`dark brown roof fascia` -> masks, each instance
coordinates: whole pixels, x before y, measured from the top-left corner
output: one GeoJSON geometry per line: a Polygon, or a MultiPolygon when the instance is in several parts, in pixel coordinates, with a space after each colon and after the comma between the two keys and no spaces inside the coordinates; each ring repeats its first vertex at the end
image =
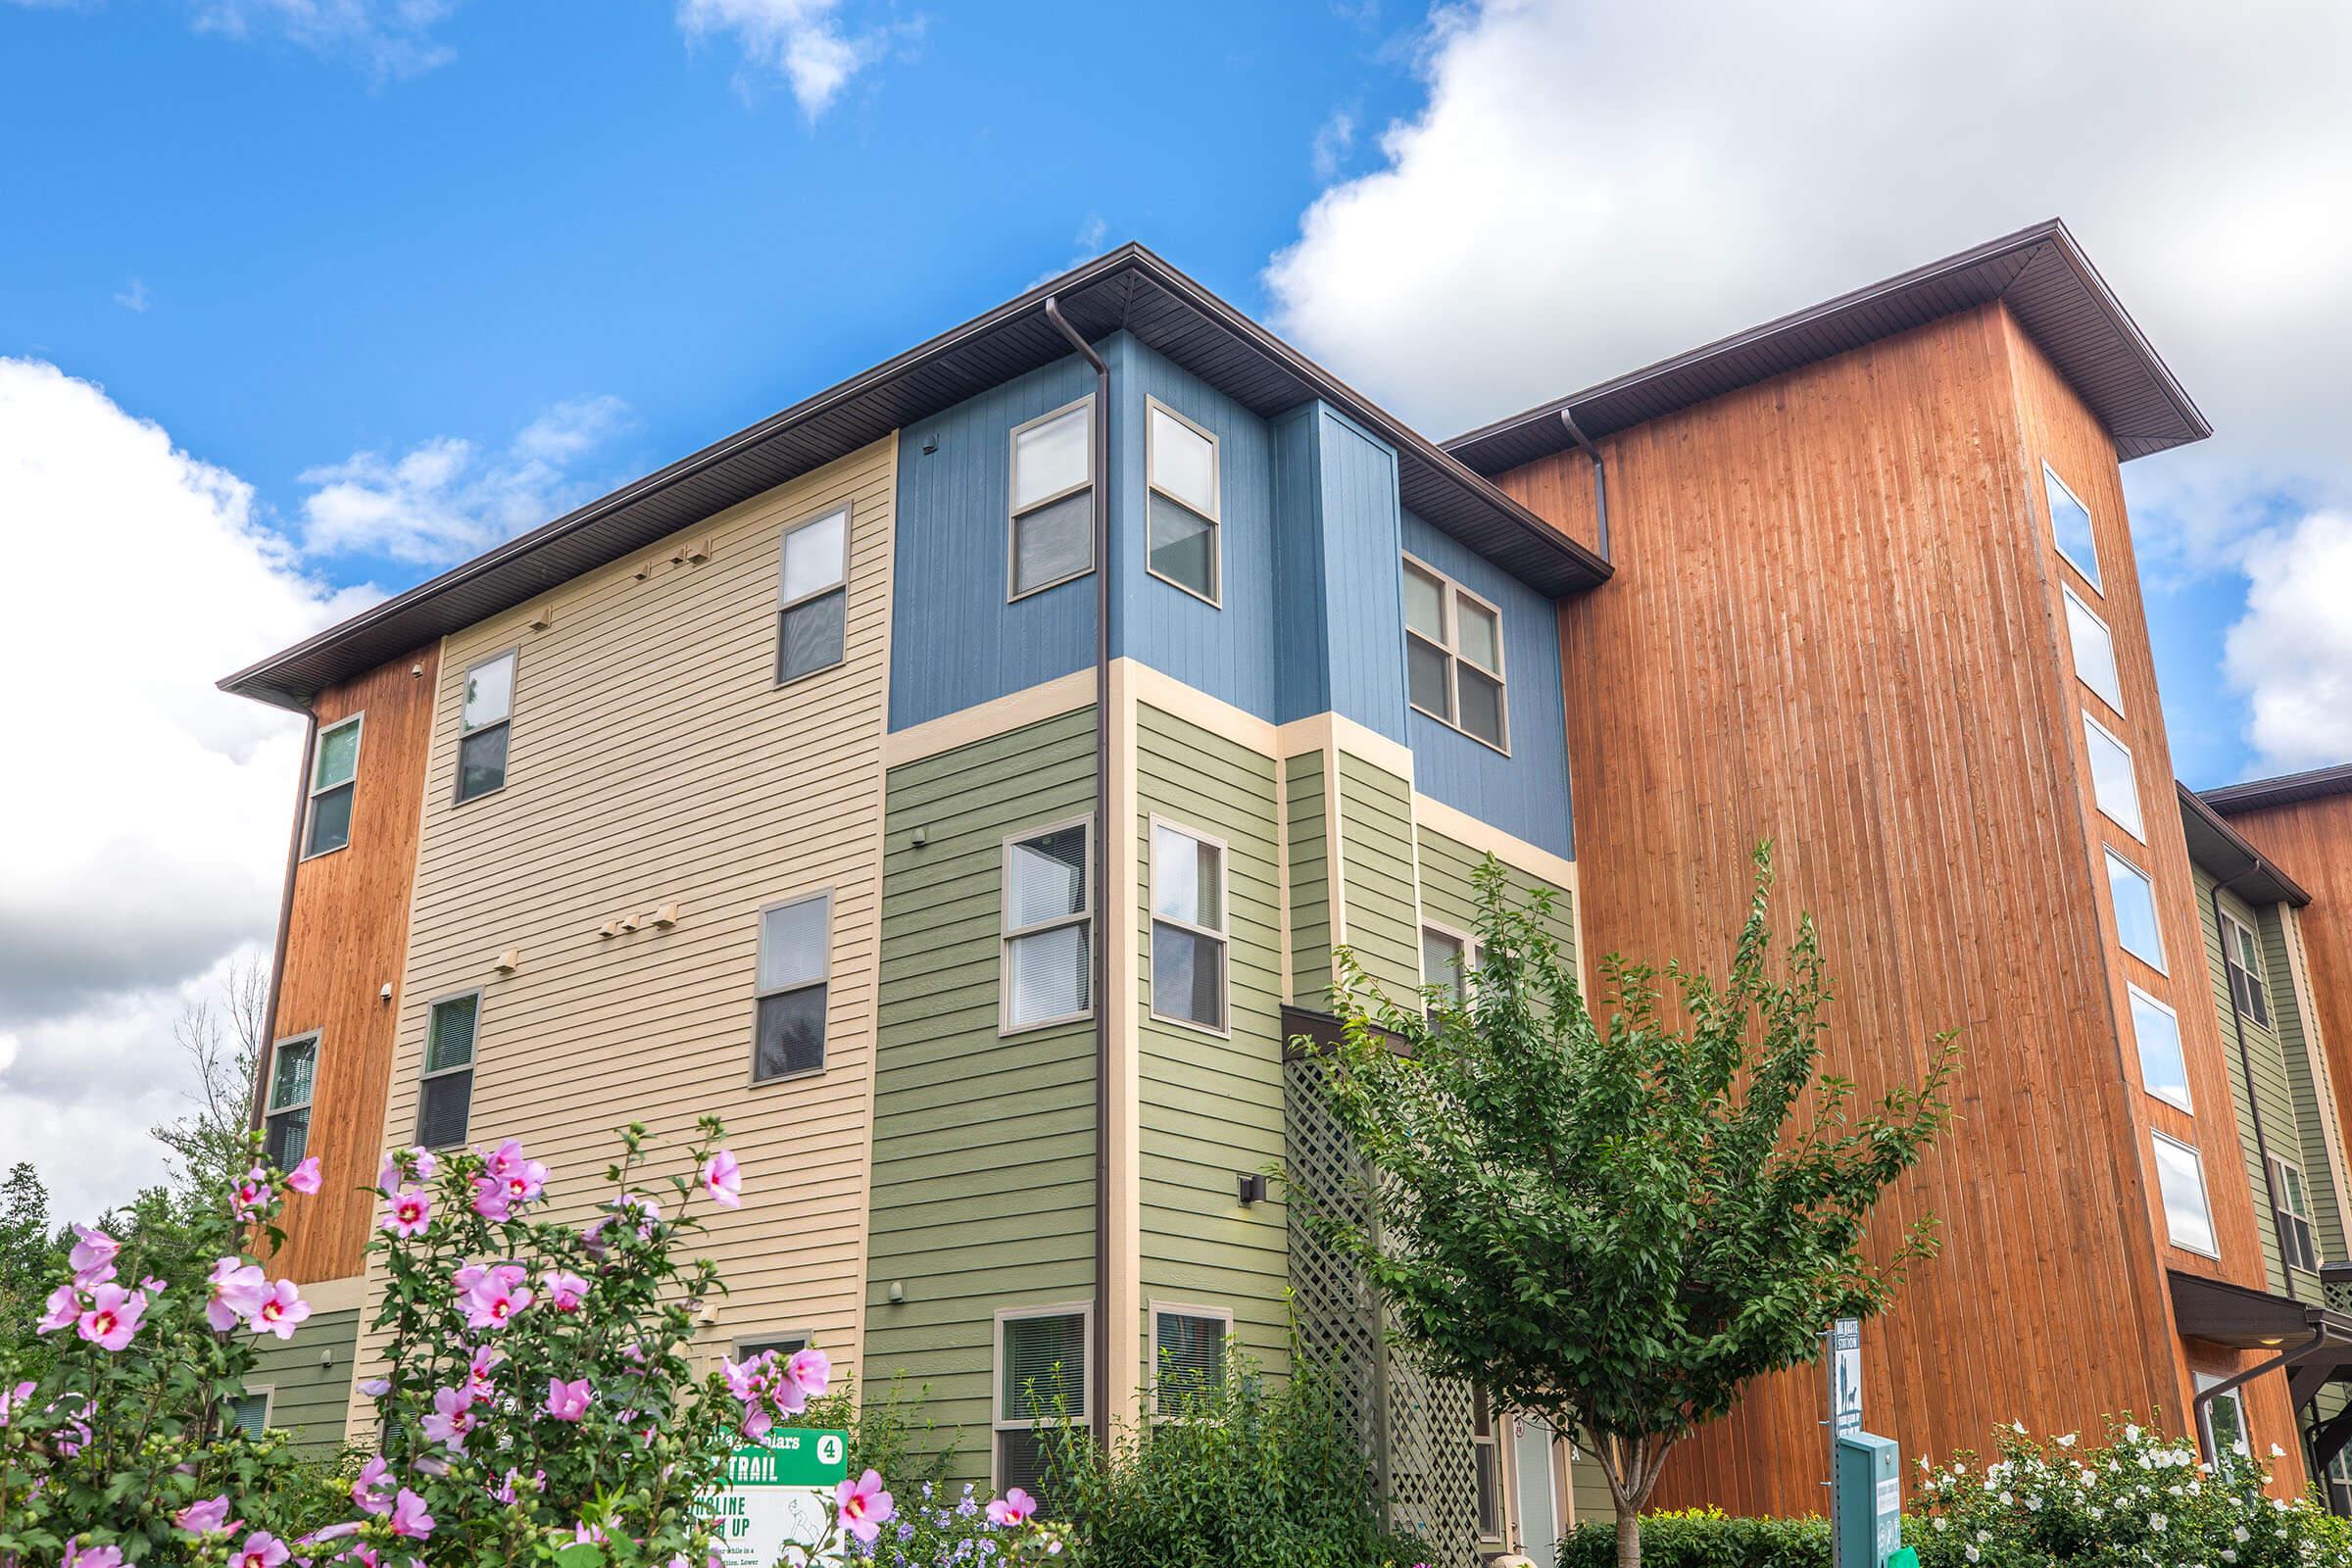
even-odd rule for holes
{"type": "Polygon", "coordinates": [[[2249,781],[2200,792],[2202,801],[2220,813],[2232,814],[2278,806],[2352,793],[2352,762],[2260,780],[2249,781]]]}
{"type": "Polygon", "coordinates": [[[2254,847],[2195,792],[2176,780],[2177,793],[2188,848],[2193,859],[2239,896],[2257,904],[2284,902],[2299,907],[2309,905],[2311,896],[2285,872],[2254,847]]]}

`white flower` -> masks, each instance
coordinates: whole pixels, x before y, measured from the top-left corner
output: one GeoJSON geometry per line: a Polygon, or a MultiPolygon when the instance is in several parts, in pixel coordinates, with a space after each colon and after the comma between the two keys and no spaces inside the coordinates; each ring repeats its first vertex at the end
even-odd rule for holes
{"type": "Polygon", "coordinates": [[[2169,1522],[2166,1515],[2159,1513],[2150,1514],[2149,1527],[2153,1532],[2161,1534],[2167,1530],[2169,1522]]]}
{"type": "Polygon", "coordinates": [[[2141,1430],[2135,1425],[2127,1425],[2124,1434],[2127,1442],[2136,1443],[2140,1440],[2141,1430]]]}
{"type": "Polygon", "coordinates": [[[1949,1527],[1949,1519],[1937,1514],[1932,1521],[1933,1527],[1938,1533],[1948,1531],[1949,1527]]]}
{"type": "Polygon", "coordinates": [[[1974,1545],[1965,1546],[1965,1558],[1972,1563],[1981,1561],[1981,1553],[1978,1547],[1974,1545]]]}
{"type": "Polygon", "coordinates": [[[2285,1457],[2285,1450],[2274,1442],[2269,1447],[2269,1456],[2274,1459],[2285,1457]]]}
{"type": "Polygon", "coordinates": [[[2059,1446],[2063,1448],[2072,1448],[2078,1441],[2078,1435],[2074,1433],[2067,1433],[2056,1440],[2059,1446]]]}

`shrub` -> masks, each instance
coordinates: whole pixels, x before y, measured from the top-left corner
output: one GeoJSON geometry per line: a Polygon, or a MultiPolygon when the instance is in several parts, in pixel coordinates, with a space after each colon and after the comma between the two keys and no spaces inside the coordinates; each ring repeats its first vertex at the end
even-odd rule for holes
{"type": "MultiPolygon", "coordinates": [[[[1792,1519],[1738,1517],[1709,1508],[1643,1514],[1641,1535],[1643,1568],[1828,1568],[1831,1558],[1829,1522],[1817,1516],[1792,1519]]],[[[1579,1526],[1559,1543],[1558,1568],[1616,1568],[1618,1546],[1615,1523],[1605,1521],[1579,1526]]]]}

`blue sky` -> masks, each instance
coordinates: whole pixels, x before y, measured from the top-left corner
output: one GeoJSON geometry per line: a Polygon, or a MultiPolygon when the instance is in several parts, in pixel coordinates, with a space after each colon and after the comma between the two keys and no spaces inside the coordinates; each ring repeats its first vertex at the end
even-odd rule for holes
{"type": "Polygon", "coordinates": [[[0,0],[0,535],[18,567],[105,551],[103,605],[74,590],[20,593],[0,628],[12,665],[74,675],[8,683],[0,718],[77,767],[0,769],[0,815],[15,831],[0,888],[0,1125],[25,1134],[70,1207],[88,1212],[154,1172],[142,1127],[182,1107],[172,1024],[270,937],[299,725],[212,690],[215,677],[931,335],[1114,243],[1140,238],[1431,434],[1441,437],[2042,219],[2063,216],[2217,427],[2216,439],[2126,468],[2176,771],[2199,787],[2352,757],[2352,122],[2335,108],[2352,68],[2352,8],[2179,0],[1788,0],[1772,7],[1568,0],[1271,0],[1152,7],[877,0],[0,0]]]}

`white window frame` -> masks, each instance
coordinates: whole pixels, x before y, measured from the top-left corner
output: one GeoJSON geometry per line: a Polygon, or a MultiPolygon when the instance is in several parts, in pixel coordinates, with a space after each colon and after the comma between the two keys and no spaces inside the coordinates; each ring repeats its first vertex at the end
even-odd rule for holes
{"type": "Polygon", "coordinates": [[[364,710],[318,729],[309,762],[304,812],[302,861],[346,850],[351,842],[352,821],[356,819],[356,787],[364,742],[364,710]],[[345,789],[351,790],[355,815],[347,821],[344,839],[341,843],[322,849],[311,849],[318,800],[323,796],[345,789]],[[361,733],[355,739],[351,778],[343,783],[322,787],[318,783],[318,763],[327,738],[343,729],[358,727],[361,733]]]}
{"type": "Polygon", "coordinates": [[[779,530],[776,559],[777,573],[776,645],[773,688],[780,689],[845,666],[849,662],[848,601],[851,564],[858,518],[853,501],[847,499],[811,511],[779,530]],[[834,661],[788,676],[782,673],[786,618],[792,611],[836,593],[843,596],[843,631],[841,656],[834,661]],[[824,585],[787,599],[784,592],[786,555],[792,535],[831,520],[836,514],[842,518],[841,560],[836,577],[824,585]]]}
{"type": "Polygon", "coordinates": [[[2180,1037],[2178,1012],[2174,1007],[2135,983],[2126,982],[2132,1000],[2145,1003],[2173,1020],[2176,1053],[2181,1061],[2182,1092],[2179,1098],[2163,1090],[2148,1086],[2145,1043],[2141,1040],[2135,1018],[2133,1022],[2133,1039],[2135,1058],[2140,1066],[2143,1088],[2151,1097],[2192,1115],[2194,1108],[2186,1085],[2185,1046],[2180,1037]]]}
{"type": "Polygon", "coordinates": [[[747,1070],[749,1084],[753,1089],[821,1077],[830,1067],[831,962],[833,930],[834,889],[829,885],[762,903],[755,912],[754,991],[747,1070]],[[787,995],[814,987],[824,987],[826,994],[820,1062],[815,1066],[764,1077],[759,1076],[759,1027],[760,1004],[769,997],[787,995]],[[817,976],[771,989],[762,989],[760,984],[766,917],[770,912],[813,903],[823,905],[823,938],[822,964],[817,976]]]}
{"type": "Polygon", "coordinates": [[[2130,859],[2111,845],[2102,845],[2103,856],[2109,869],[2106,884],[2111,915],[2115,922],[2119,950],[2137,959],[2159,974],[2169,974],[2161,927],[2161,905],[2158,900],[2152,874],[2130,859]],[[2120,903],[2115,899],[2114,867],[2122,867],[2138,880],[2146,889],[2149,911],[2155,923],[2156,952],[2152,956],[2138,952],[2125,943],[2120,903]]]}
{"type": "MultiPolygon", "coordinates": [[[[2218,1396],[2207,1403],[2206,1430],[2199,1435],[2200,1446],[2209,1452],[2218,1448],[2211,1426],[2211,1409],[2225,1403],[2230,1404],[2236,1412],[2237,1438],[2231,1446],[2242,1457],[2252,1458],[2252,1435],[2243,1401],[2242,1385],[2218,1396]]],[[[2193,1382],[2196,1393],[2200,1395],[2227,1380],[2221,1375],[2203,1372],[2194,1372],[2193,1382]]]]}
{"type": "Polygon", "coordinates": [[[2041,465],[2046,484],[2043,499],[2055,553],[2096,593],[2104,597],[2103,582],[2095,536],[2095,516],[2087,506],[2058,474],[2046,458],[2041,465]],[[2067,548],[2057,526],[2056,512],[2048,487],[2054,487],[2081,509],[2091,536],[2092,561],[2087,567],[2076,559],[2067,548]]]}
{"type": "Polygon", "coordinates": [[[420,1049],[418,1086],[415,1141],[418,1146],[436,1150],[461,1147],[469,1141],[472,1133],[471,1104],[474,1083],[469,1081],[466,1102],[466,1128],[465,1134],[450,1143],[427,1146],[423,1137],[424,1084],[460,1072],[475,1073],[478,1069],[481,1036],[486,998],[485,988],[474,987],[456,991],[430,999],[424,1008],[424,1033],[420,1049]],[[466,1061],[463,1064],[428,1070],[426,1065],[430,1060],[434,1016],[441,1006],[467,998],[474,1000],[473,1029],[466,1061]]]}
{"type": "Polygon", "coordinates": [[[815,1345],[814,1331],[799,1329],[785,1329],[774,1331],[754,1331],[735,1336],[730,1343],[730,1357],[740,1364],[747,1358],[747,1353],[756,1353],[760,1349],[776,1349],[781,1357],[815,1345]],[[793,1351],[782,1350],[781,1345],[794,1341],[800,1342],[793,1351]]]}
{"type": "MultiPolygon", "coordinates": [[[[1422,936],[1435,935],[1459,945],[1461,952],[1461,968],[1458,978],[1461,988],[1461,1001],[1467,1003],[1469,977],[1476,965],[1477,941],[1474,934],[1463,931],[1445,922],[1424,917],[1419,923],[1422,936]]],[[[1428,972],[1426,941],[1419,956],[1422,970],[1421,984],[1424,989],[1430,986],[1446,983],[1447,977],[1428,972]]]]}
{"type": "Polygon", "coordinates": [[[502,794],[511,784],[513,756],[512,745],[514,711],[518,702],[520,685],[519,645],[495,652],[466,665],[458,688],[458,730],[453,759],[452,808],[502,794]],[[513,660],[513,669],[509,685],[508,714],[505,718],[470,730],[465,724],[466,696],[475,672],[503,660],[513,660]],[[499,785],[472,795],[464,794],[464,756],[466,740],[503,726],[507,732],[507,752],[499,785]]]}
{"type": "MultiPolygon", "coordinates": [[[[261,1396],[263,1401],[262,1428],[268,1431],[274,1413],[274,1396],[277,1390],[276,1385],[248,1383],[243,1388],[239,1398],[261,1396]]],[[[232,1429],[240,1430],[232,1412],[225,1412],[227,1426],[232,1429]]]]}
{"type": "Polygon", "coordinates": [[[2201,1154],[2196,1146],[2157,1129],[2151,1129],[2151,1137],[2156,1143],[2169,1145],[2187,1155],[2196,1174],[2197,1196],[2202,1210],[2207,1236],[2215,1238],[2212,1246],[2201,1246],[2182,1240],[2174,1233],[2171,1225],[2170,1204],[2165,1199],[2161,1175],[2161,1160],[2157,1167],[2159,1200],[2166,1209],[2167,1244],[2180,1250],[2220,1261],[2218,1234],[2214,1227],[2209,1186],[2203,1168],[2201,1154]]]}
{"type": "MultiPolygon", "coordinates": [[[[322,1030],[310,1030],[285,1037],[272,1045],[270,1056],[270,1079],[265,1086],[264,1136],[268,1141],[270,1124],[273,1118],[296,1111],[312,1109],[316,1102],[318,1070],[322,1055],[322,1030]],[[277,1074],[282,1054],[287,1048],[308,1044],[312,1049],[313,1067],[310,1096],[298,1103],[282,1104],[276,1102],[277,1074]]],[[[306,1122],[305,1152],[309,1152],[310,1127],[306,1122]]]]}
{"type": "Polygon", "coordinates": [[[1002,1434],[1008,1431],[1030,1432],[1037,1424],[1039,1417],[1010,1417],[1004,1409],[1005,1325],[1013,1320],[1076,1315],[1081,1318],[1083,1407],[1065,1414],[1078,1425],[1091,1423],[1094,1402],[1099,1396],[1095,1363],[1094,1304],[1091,1300],[1055,1303],[999,1308],[992,1319],[990,1474],[992,1491],[1002,1491],[1002,1434]]]}
{"type": "Polygon", "coordinates": [[[1409,666],[1406,675],[1408,708],[1505,757],[1511,755],[1505,614],[1502,608],[1435,565],[1405,551],[1400,557],[1408,569],[1416,569],[1440,584],[1444,642],[1435,642],[1406,623],[1404,635],[1408,643],[1416,639],[1446,655],[1448,697],[1453,715],[1449,718],[1411,702],[1409,666]],[[1474,734],[1461,724],[1459,670],[1463,662],[1497,685],[1501,732],[1498,743],[1474,734]],[[1492,670],[1458,651],[1458,600],[1467,600],[1494,616],[1497,665],[1492,670]]]}
{"type": "Polygon", "coordinates": [[[1216,609],[1222,609],[1222,447],[1216,434],[1154,396],[1146,399],[1147,490],[1144,554],[1147,574],[1216,609]],[[1207,595],[1152,567],[1150,494],[1156,493],[1185,512],[1208,523],[1210,578],[1207,595]],[[1210,511],[1205,513],[1157,483],[1156,435],[1150,414],[1154,409],[1207,441],[1210,448],[1210,511]]]}
{"type": "Polygon", "coordinates": [[[1171,1419],[1169,1413],[1159,1409],[1158,1383],[1161,1363],[1158,1337],[1158,1318],[1161,1313],[1221,1322],[1219,1369],[1221,1377],[1229,1374],[1234,1326],[1233,1312],[1228,1308],[1196,1303],[1153,1299],[1147,1302],[1147,1315],[1150,1325],[1148,1338],[1151,1396],[1153,1420],[1171,1419]]]}
{"type": "Polygon", "coordinates": [[[1094,1016],[1095,943],[1099,939],[1094,928],[1094,892],[1097,845],[1092,812],[1016,831],[1004,837],[1001,849],[999,1035],[1006,1037],[1090,1019],[1094,1016]],[[1017,1022],[1012,1019],[1011,956],[1015,941],[1069,926],[1084,928],[1087,942],[1087,1005],[1079,1010],[1047,1018],[1017,1022]],[[1081,908],[1076,914],[1056,916],[1016,927],[1012,922],[1014,850],[1019,844],[1075,827],[1085,834],[1081,908]]]}
{"type": "Polygon", "coordinates": [[[2316,1273],[2323,1262],[2315,1222],[2310,1212],[2309,1184],[2302,1164],[2275,1152],[2268,1154],[2279,1200],[2273,1208],[2274,1226],[2278,1233],[2282,1265],[2307,1273],[2316,1273]],[[2289,1257],[2288,1223],[2300,1228],[2295,1238],[2297,1256],[2289,1257]],[[2290,1200],[2290,1193],[2301,1197],[2301,1209],[2296,1209],[2290,1200]]]}
{"type": "Polygon", "coordinates": [[[2095,625],[2105,642],[2108,665],[2115,678],[2115,688],[2112,692],[2094,683],[2084,671],[2071,622],[2067,626],[2070,661],[2079,683],[2095,696],[2120,718],[2126,715],[2121,689],[2120,663],[2117,658],[2115,640],[2109,623],[2069,584],[2061,584],[2062,594],[2095,625]]]}
{"type": "Polygon", "coordinates": [[[1018,530],[1020,519],[1077,494],[1091,492],[1096,481],[1095,397],[1091,394],[1015,425],[1007,434],[1006,604],[1014,603],[1094,573],[1095,533],[1090,515],[1088,561],[1085,566],[1025,589],[1018,586],[1018,530]],[[1019,438],[1029,431],[1054,422],[1075,412],[1084,412],[1087,477],[1022,507],[1015,507],[1019,477],[1019,438]]]}
{"type": "Polygon", "coordinates": [[[1226,840],[1153,812],[1149,820],[1149,881],[1146,889],[1147,959],[1153,967],[1147,993],[1152,1020],[1222,1038],[1232,1037],[1231,956],[1230,850],[1226,840]],[[1220,1026],[1182,1017],[1161,1013],[1156,1006],[1156,956],[1152,943],[1152,930],[1161,924],[1214,941],[1219,947],[1220,1026]],[[1158,914],[1155,896],[1161,869],[1156,855],[1158,832],[1162,828],[1216,849],[1218,857],[1218,905],[1223,929],[1201,926],[1158,914]]]}
{"type": "Polygon", "coordinates": [[[2091,770],[2094,804],[2103,815],[2143,845],[2147,842],[2136,775],[2136,761],[2131,747],[2120,737],[2086,711],[2082,714],[2087,746],[2090,735],[2102,738],[2122,753],[2126,763],[2130,792],[2130,807],[2133,820],[2127,820],[2108,808],[2108,804],[2098,797],[2095,763],[2091,770]]]}
{"type": "Polygon", "coordinates": [[[2238,1016],[2268,1032],[2276,1031],[2276,1022],[2268,992],[2267,959],[2259,932],[2226,908],[2220,914],[2226,976],[2229,982],[2232,1006],[2238,1016]],[[2250,949],[2253,967],[2240,960],[2250,949]],[[2240,975],[2243,979],[2244,996],[2240,994],[2240,975]]]}
{"type": "Polygon", "coordinates": [[[1490,1393],[1475,1384],[1471,1390],[1472,1417],[1470,1427],[1475,1539],[1482,1543],[1501,1543],[1506,1539],[1509,1528],[1509,1490],[1505,1462],[1506,1456],[1501,1439],[1505,1418],[1490,1393]],[[1477,1452],[1482,1446],[1491,1450],[1494,1482],[1494,1532],[1479,1531],[1476,1517],[1478,1502],[1477,1452]],[[1486,1412],[1488,1431],[1482,1436],[1478,1431],[1477,1413],[1482,1403],[1486,1412]]]}

